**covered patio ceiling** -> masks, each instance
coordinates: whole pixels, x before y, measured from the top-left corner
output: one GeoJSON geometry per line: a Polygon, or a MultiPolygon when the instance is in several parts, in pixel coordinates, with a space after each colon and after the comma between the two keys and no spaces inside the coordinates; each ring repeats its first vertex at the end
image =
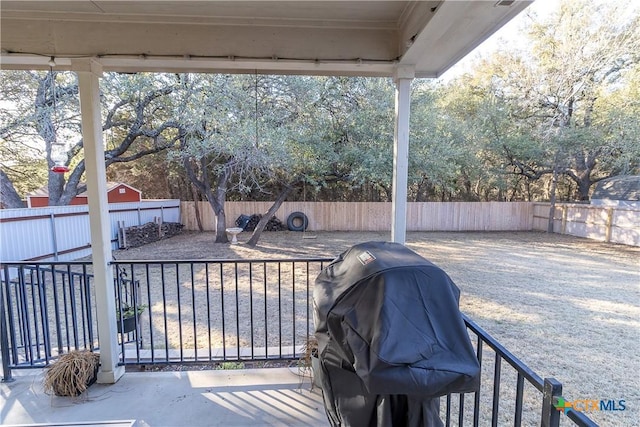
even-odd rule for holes
{"type": "Polygon", "coordinates": [[[101,362],[98,383],[114,383],[124,374],[124,368],[118,365],[118,345],[115,318],[111,244],[108,213],[99,81],[103,71],[132,72],[144,71],[297,74],[316,75],[393,76],[396,86],[391,241],[405,243],[409,129],[410,83],[414,77],[438,77],[498,29],[530,4],[532,0],[448,1],[121,1],[84,0],[72,1],[19,1],[1,0],[0,5],[1,68],[73,70],[77,73],[90,219],[92,254],[101,362]]]}
{"type": "Polygon", "coordinates": [[[253,73],[331,75],[390,76],[400,66],[412,67],[416,77],[438,77],[530,4],[533,0],[415,1],[116,1],[90,0],[68,1],[16,1],[4,0],[0,2],[1,20],[1,68],[6,69],[48,69],[51,57],[55,58],[55,70],[71,69],[72,58],[97,58],[105,71],[135,72],[140,71],[253,73]]]}

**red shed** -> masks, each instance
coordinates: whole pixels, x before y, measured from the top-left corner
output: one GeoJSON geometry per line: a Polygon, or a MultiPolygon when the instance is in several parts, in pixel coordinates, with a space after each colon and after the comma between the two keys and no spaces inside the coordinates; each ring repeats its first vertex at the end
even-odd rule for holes
{"type": "MultiPolygon", "coordinates": [[[[140,202],[142,192],[124,183],[119,183],[107,182],[107,191],[108,203],[140,202]]],[[[28,194],[27,195],[27,206],[30,208],[43,207],[49,206],[48,193],[47,187],[43,187],[28,194]]],[[[87,193],[83,192],[72,199],[70,205],[83,205],[88,203],[87,193]]]]}

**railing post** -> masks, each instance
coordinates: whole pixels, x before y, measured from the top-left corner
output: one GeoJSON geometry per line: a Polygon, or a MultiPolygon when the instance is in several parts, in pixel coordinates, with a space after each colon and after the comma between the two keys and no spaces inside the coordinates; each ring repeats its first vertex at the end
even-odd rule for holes
{"type": "Polygon", "coordinates": [[[543,395],[543,402],[541,427],[558,427],[559,425],[561,411],[557,409],[554,405],[562,394],[562,384],[553,378],[544,378],[543,395]]]}
{"type": "Polygon", "coordinates": [[[12,372],[9,366],[10,355],[9,350],[9,339],[5,303],[5,290],[10,282],[9,271],[5,265],[3,277],[0,278],[0,346],[2,362],[2,382],[12,382],[16,380],[12,376],[12,372]]]}

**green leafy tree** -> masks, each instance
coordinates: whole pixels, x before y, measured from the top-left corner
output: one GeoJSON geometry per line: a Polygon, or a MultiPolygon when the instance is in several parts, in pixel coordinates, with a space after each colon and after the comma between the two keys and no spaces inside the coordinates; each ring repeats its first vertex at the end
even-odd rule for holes
{"type": "Polygon", "coordinates": [[[477,116],[478,108],[472,101],[472,93],[466,92],[461,97],[461,88],[457,86],[445,87],[424,82],[415,83],[412,95],[411,128],[409,152],[410,167],[409,174],[410,195],[416,201],[461,199],[466,200],[478,200],[477,187],[473,182],[478,180],[479,164],[476,135],[469,124],[477,116]]]}
{"type": "MultiPolygon", "coordinates": [[[[2,88],[2,100],[11,106],[0,115],[0,146],[3,150],[1,184],[3,204],[7,207],[19,207],[15,182],[18,188],[26,190],[36,188],[43,183],[32,178],[46,176],[50,205],[66,205],[79,193],[83,191],[82,177],[85,170],[80,122],[77,79],[74,73],[44,72],[3,71],[2,88]],[[43,157],[46,161],[46,173],[39,169],[37,174],[32,174],[30,181],[24,181],[21,173],[37,164],[42,164],[43,157]],[[67,174],[56,173],[51,170],[54,165],[64,165],[70,169],[67,174]]],[[[176,89],[176,80],[169,75],[156,75],[150,74],[124,75],[108,72],[101,81],[103,121],[103,130],[106,136],[105,163],[107,167],[112,164],[130,162],[147,155],[162,151],[176,143],[177,127],[168,109],[171,105],[170,98],[176,89]]]]}
{"type": "Polygon", "coordinates": [[[79,129],[77,111],[79,107],[77,98],[78,90],[74,75],[70,73],[23,71],[3,71],[1,91],[3,103],[8,106],[0,112],[0,146],[2,150],[1,166],[2,170],[2,196],[4,207],[22,207],[18,189],[22,194],[40,187],[45,180],[43,175],[48,175],[50,197],[54,200],[54,204],[64,204],[64,177],[49,171],[58,161],[62,162],[62,155],[68,150],[73,152],[77,150],[77,144],[73,144],[68,148],[61,142],[78,135],[79,129]],[[40,170],[34,171],[34,166],[45,167],[40,170]]]}
{"type": "MultiPolygon", "coordinates": [[[[180,75],[185,95],[180,101],[178,112],[180,148],[172,154],[180,160],[190,181],[208,201],[216,217],[216,243],[227,243],[225,202],[230,191],[245,194],[262,188],[264,177],[276,178],[278,170],[282,170],[279,160],[284,158],[281,127],[278,122],[286,119],[286,115],[276,103],[259,109],[257,105],[261,101],[256,98],[261,80],[256,76],[204,75],[180,75]],[[261,111],[266,113],[258,117],[261,111]]],[[[271,90],[275,90],[275,86],[263,78],[262,83],[271,90]]],[[[269,98],[265,98],[272,102],[277,102],[269,98]]]]}
{"type": "MultiPolygon", "coordinates": [[[[527,146],[508,144],[503,146],[505,157],[515,171],[532,178],[552,173],[563,175],[575,182],[577,199],[587,200],[592,183],[630,168],[608,162],[611,157],[623,158],[631,156],[628,134],[616,132],[611,126],[610,117],[628,117],[617,106],[601,102],[619,88],[627,85],[629,72],[637,62],[640,49],[640,39],[637,29],[640,22],[637,12],[629,14],[621,3],[596,3],[583,1],[566,1],[546,19],[534,21],[530,28],[531,50],[529,54],[501,53],[484,65],[492,71],[486,85],[492,95],[510,105],[513,118],[521,123],[522,137],[519,141],[525,142],[527,146]]],[[[617,122],[617,126],[627,128],[630,124],[617,122]]]]}
{"type": "Polygon", "coordinates": [[[324,167],[319,169],[325,171],[325,175],[317,175],[313,182],[314,197],[324,200],[348,201],[353,200],[391,200],[391,177],[393,146],[393,85],[391,79],[332,77],[320,79],[320,97],[314,113],[319,116],[315,121],[314,131],[320,141],[324,158],[324,167]]]}

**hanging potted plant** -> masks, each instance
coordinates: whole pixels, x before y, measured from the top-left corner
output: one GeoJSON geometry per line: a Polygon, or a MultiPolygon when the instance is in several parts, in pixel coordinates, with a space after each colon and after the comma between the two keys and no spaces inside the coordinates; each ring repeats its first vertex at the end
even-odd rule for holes
{"type": "Polygon", "coordinates": [[[130,333],[136,329],[136,325],[140,323],[139,317],[144,311],[146,309],[146,305],[133,306],[127,304],[123,304],[116,312],[117,328],[118,333],[130,333]]]}
{"type": "Polygon", "coordinates": [[[128,272],[123,268],[117,265],[117,278],[116,283],[120,288],[117,294],[116,307],[116,313],[117,331],[120,333],[129,333],[134,331],[139,323],[139,316],[143,313],[147,306],[135,303],[138,299],[137,290],[139,283],[128,278],[128,272]]]}
{"type": "Polygon", "coordinates": [[[99,354],[84,350],[76,350],[62,355],[54,362],[46,368],[44,376],[43,385],[45,393],[60,396],[69,396],[73,397],[78,396],[84,392],[91,385],[96,382],[99,365],[99,354]]]}

